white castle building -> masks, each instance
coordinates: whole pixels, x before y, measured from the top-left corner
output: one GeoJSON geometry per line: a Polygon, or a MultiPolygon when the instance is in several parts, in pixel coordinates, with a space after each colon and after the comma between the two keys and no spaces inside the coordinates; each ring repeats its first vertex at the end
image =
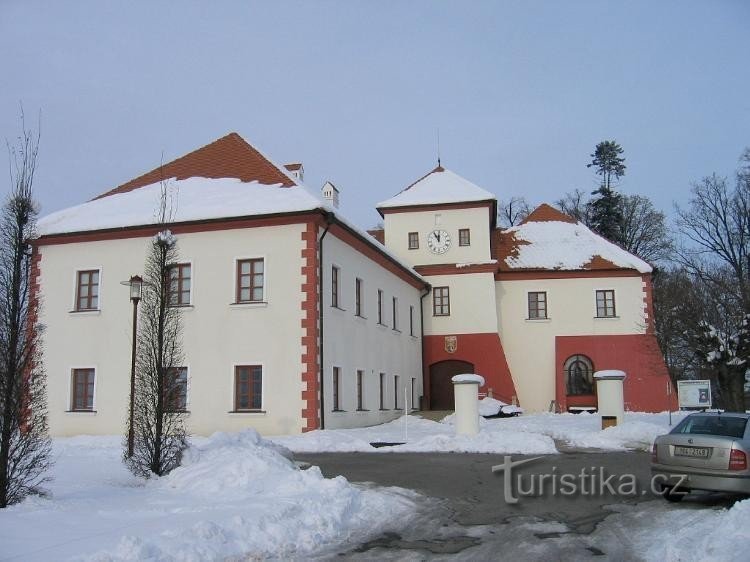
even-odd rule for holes
{"type": "Polygon", "coordinates": [[[477,371],[487,379],[482,391],[530,410],[596,408],[593,370],[619,368],[628,372],[624,394],[629,409],[659,411],[670,406],[667,373],[653,334],[650,266],[545,204],[520,226],[505,230],[496,229],[496,196],[440,166],[378,207],[385,229],[368,233],[348,221],[338,210],[339,190],[329,181],[322,197],[304,187],[302,165],[277,166],[234,132],[220,139],[83,204],[48,215],[39,222],[33,253],[34,296],[40,303],[39,320],[45,327],[44,361],[48,374],[50,424],[53,435],[121,433],[128,410],[132,322],[128,289],[122,282],[143,271],[148,244],[160,227],[154,221],[164,179],[177,206],[170,229],[177,237],[181,260],[174,265],[173,301],[183,309],[185,364],[180,370],[181,400],[190,432],[199,434],[253,427],[265,434],[289,434],[313,429],[371,425],[399,417],[405,408],[452,408],[452,374],[477,371]]]}

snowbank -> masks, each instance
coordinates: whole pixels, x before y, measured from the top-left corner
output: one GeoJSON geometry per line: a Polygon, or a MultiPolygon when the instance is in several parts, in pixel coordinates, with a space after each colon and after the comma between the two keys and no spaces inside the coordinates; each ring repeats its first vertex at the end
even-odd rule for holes
{"type": "Polygon", "coordinates": [[[490,397],[486,397],[479,401],[479,414],[482,416],[494,416],[501,413],[508,415],[521,414],[523,413],[523,409],[517,406],[511,405],[490,397]]]}
{"type": "Polygon", "coordinates": [[[144,482],[129,475],[121,465],[121,438],[89,437],[55,440],[55,481],[49,499],[35,498],[0,512],[0,550],[3,556],[26,560],[67,559],[71,557],[94,560],[179,560],[283,558],[303,558],[350,540],[358,542],[410,519],[414,509],[413,492],[396,489],[373,489],[354,486],[342,477],[325,479],[316,466],[304,471],[298,470],[284,449],[261,438],[254,430],[231,434],[220,433],[200,441],[186,452],[184,464],[167,476],[144,482]]]}

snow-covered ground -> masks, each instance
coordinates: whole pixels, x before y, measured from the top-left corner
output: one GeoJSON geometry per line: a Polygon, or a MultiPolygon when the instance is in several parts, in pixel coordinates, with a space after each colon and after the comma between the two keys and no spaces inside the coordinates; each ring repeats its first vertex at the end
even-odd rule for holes
{"type": "Polygon", "coordinates": [[[326,548],[351,541],[355,543],[389,529],[389,525],[405,525],[415,510],[414,493],[396,488],[374,489],[352,485],[342,477],[325,479],[316,466],[301,472],[285,455],[289,452],[261,438],[252,430],[231,434],[219,434],[198,441],[187,453],[182,466],[165,477],[144,482],[130,475],[121,464],[121,437],[79,437],[54,440],[55,463],[48,498],[31,498],[19,505],[0,510],[0,560],[63,560],[71,558],[97,560],[163,560],[252,559],[270,556],[302,558],[326,548]]]}
{"type": "MultiPolygon", "coordinates": [[[[480,419],[480,433],[475,437],[456,436],[452,415],[438,423],[412,415],[373,427],[314,431],[300,435],[270,438],[275,442],[299,453],[328,452],[459,452],[513,454],[549,454],[557,452],[555,440],[574,448],[610,450],[649,450],[655,437],[670,431],[669,414],[626,413],[624,424],[601,431],[601,417],[597,414],[554,414],[540,413],[510,418],[480,419]],[[375,448],[370,443],[405,443],[397,446],[375,448]]],[[[673,425],[684,416],[675,412],[672,416],[673,425]]]]}

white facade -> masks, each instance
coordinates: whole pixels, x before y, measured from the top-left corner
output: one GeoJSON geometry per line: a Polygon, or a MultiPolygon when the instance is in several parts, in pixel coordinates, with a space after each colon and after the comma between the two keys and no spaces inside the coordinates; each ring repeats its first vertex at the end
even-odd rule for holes
{"type": "Polygon", "coordinates": [[[330,233],[323,240],[323,276],[324,284],[323,307],[324,412],[326,428],[365,426],[390,420],[402,415],[408,399],[410,409],[418,405],[422,392],[420,291],[330,233]],[[338,272],[338,304],[333,306],[331,285],[332,271],[335,266],[338,272]],[[339,368],[338,411],[334,411],[333,367],[339,368]],[[360,280],[360,315],[356,309],[356,279],[360,280]],[[362,403],[359,407],[357,371],[361,371],[362,403]],[[382,299],[381,323],[377,322],[379,290],[382,299]],[[383,402],[381,410],[379,382],[383,374],[383,402]],[[397,318],[394,326],[393,311],[395,297],[397,318]]]}

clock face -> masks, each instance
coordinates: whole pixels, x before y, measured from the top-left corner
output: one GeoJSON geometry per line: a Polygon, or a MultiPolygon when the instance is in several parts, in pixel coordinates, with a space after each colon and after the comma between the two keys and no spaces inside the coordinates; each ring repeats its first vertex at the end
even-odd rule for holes
{"type": "Polygon", "coordinates": [[[443,254],[450,248],[451,242],[450,236],[446,231],[439,229],[435,229],[428,234],[427,239],[427,245],[430,251],[436,254],[443,254]]]}

